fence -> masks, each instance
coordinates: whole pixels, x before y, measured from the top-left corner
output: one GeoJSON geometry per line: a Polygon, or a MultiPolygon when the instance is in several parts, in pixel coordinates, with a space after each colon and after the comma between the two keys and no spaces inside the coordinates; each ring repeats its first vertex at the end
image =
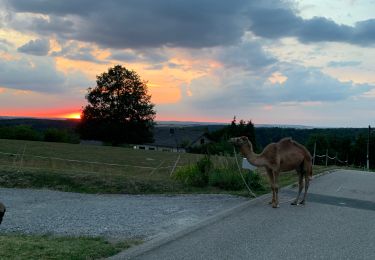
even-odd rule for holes
{"type": "Polygon", "coordinates": [[[336,166],[339,162],[342,165],[348,166],[348,160],[344,161],[340,160],[337,155],[337,152],[335,156],[336,157],[330,157],[328,154],[328,149],[326,150],[326,154],[324,155],[317,155],[316,152],[316,141],[314,145],[313,157],[312,162],[314,166],[316,163],[317,158],[324,158],[325,164],[325,166],[328,166],[329,162],[329,160],[333,160],[335,161],[334,163],[336,166]]]}
{"type": "Polygon", "coordinates": [[[313,158],[313,165],[316,165],[317,158],[322,158],[325,165],[326,166],[328,166],[329,162],[333,160],[335,161],[334,164],[337,165],[339,164],[348,166],[348,160],[343,161],[338,158],[337,155],[334,157],[330,157],[327,152],[327,154],[323,155],[314,155],[313,158]]]}
{"type": "Polygon", "coordinates": [[[146,173],[153,174],[157,171],[167,171],[172,173],[175,169],[182,166],[178,164],[180,160],[180,156],[178,156],[176,160],[172,160],[171,162],[161,161],[155,166],[150,166],[127,164],[107,163],[107,162],[79,160],[56,157],[52,157],[36,155],[32,155],[23,153],[18,153],[0,152],[0,164],[7,167],[7,168],[15,170],[19,172],[26,169],[31,170],[43,170],[64,171],[86,173],[90,173],[133,174],[139,174],[146,173]],[[169,164],[173,161],[173,165],[164,165],[169,164]]]}

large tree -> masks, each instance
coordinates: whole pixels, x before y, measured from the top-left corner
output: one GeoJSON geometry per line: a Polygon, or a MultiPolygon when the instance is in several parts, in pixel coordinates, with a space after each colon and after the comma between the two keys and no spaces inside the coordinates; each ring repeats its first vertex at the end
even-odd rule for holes
{"type": "Polygon", "coordinates": [[[147,83],[141,80],[140,76],[134,71],[129,70],[119,65],[112,67],[108,71],[98,76],[96,82],[97,86],[93,88],[88,88],[88,92],[86,96],[88,103],[83,109],[81,122],[78,128],[82,139],[95,139],[110,142],[113,144],[128,143],[142,143],[152,141],[152,130],[154,123],[155,113],[154,106],[151,102],[151,97],[147,92],[147,83]]]}

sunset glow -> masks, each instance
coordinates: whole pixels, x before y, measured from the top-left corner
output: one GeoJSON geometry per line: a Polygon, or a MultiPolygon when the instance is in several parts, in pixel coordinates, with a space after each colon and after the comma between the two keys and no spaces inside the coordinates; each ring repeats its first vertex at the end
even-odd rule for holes
{"type": "Polygon", "coordinates": [[[148,84],[148,91],[155,106],[157,120],[182,121],[230,122],[234,116],[257,123],[310,125],[315,126],[365,126],[375,123],[375,36],[372,31],[375,27],[374,0],[364,0],[360,2],[335,0],[329,1],[296,0],[286,1],[219,1],[215,5],[210,1],[194,0],[169,3],[165,1],[115,1],[110,5],[104,5],[98,0],[91,0],[89,9],[80,1],[38,1],[0,0],[0,116],[80,119],[80,111],[87,103],[85,97],[88,88],[96,86],[96,77],[118,64],[135,71],[148,84]],[[207,12],[196,12],[196,6],[207,12]],[[147,19],[139,19],[147,12],[147,19]],[[173,13],[173,23],[165,23],[171,19],[173,13]]]}
{"type": "Polygon", "coordinates": [[[75,112],[77,113],[73,113],[62,115],[61,118],[74,119],[81,119],[81,113],[79,112],[75,112]]]}

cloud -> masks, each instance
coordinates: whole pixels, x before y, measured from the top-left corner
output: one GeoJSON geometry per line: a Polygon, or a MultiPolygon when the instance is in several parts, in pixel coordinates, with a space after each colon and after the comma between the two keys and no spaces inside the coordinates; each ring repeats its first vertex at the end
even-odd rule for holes
{"type": "Polygon", "coordinates": [[[358,61],[332,61],[328,63],[327,66],[330,67],[336,68],[341,67],[351,67],[358,66],[362,64],[362,62],[358,61]]]}
{"type": "Polygon", "coordinates": [[[17,0],[7,1],[7,8],[17,14],[28,14],[28,20],[16,15],[8,24],[20,30],[28,30],[41,35],[48,35],[53,34],[65,39],[73,39],[88,42],[94,42],[102,47],[123,49],[127,48],[138,49],[151,47],[156,48],[164,46],[171,47],[198,48],[233,45],[239,43],[243,35],[249,31],[258,36],[266,38],[275,39],[286,37],[296,37],[302,42],[320,42],[324,41],[343,42],[360,45],[373,45],[375,41],[375,18],[358,22],[353,26],[342,25],[323,17],[314,17],[310,19],[303,19],[293,7],[290,1],[273,0],[257,1],[235,0],[237,1],[195,0],[188,1],[182,0],[141,0],[135,1],[97,0],[71,1],[57,0],[53,1],[41,0],[37,1],[17,0]]]}
{"type": "Polygon", "coordinates": [[[375,19],[371,19],[358,22],[353,26],[344,25],[338,24],[332,20],[322,17],[314,17],[310,19],[304,19],[298,16],[292,8],[286,4],[276,6],[272,5],[272,1],[264,1],[269,4],[258,5],[254,4],[248,11],[248,17],[251,22],[250,30],[256,35],[266,38],[275,39],[286,37],[295,37],[304,43],[317,42],[342,42],[359,45],[373,45],[375,42],[375,19]]]}
{"type": "Polygon", "coordinates": [[[277,59],[265,52],[259,42],[251,41],[244,41],[239,44],[235,46],[226,47],[219,50],[216,56],[217,59],[228,67],[241,68],[244,70],[252,71],[256,71],[260,69],[268,66],[277,62],[277,59]]]}
{"type": "Polygon", "coordinates": [[[20,52],[33,55],[40,56],[44,56],[48,54],[50,47],[49,40],[45,39],[37,39],[35,40],[30,40],[29,42],[22,46],[17,49],[20,52]]]}
{"type": "Polygon", "coordinates": [[[247,74],[245,75],[235,70],[229,71],[219,71],[213,76],[205,76],[192,81],[189,85],[182,86],[182,92],[184,93],[183,102],[188,106],[194,107],[198,109],[219,110],[229,109],[229,110],[245,108],[246,107],[261,106],[273,104],[282,104],[286,102],[308,103],[315,102],[336,102],[351,99],[362,95],[375,87],[368,84],[356,84],[352,82],[342,82],[323,73],[316,69],[298,66],[284,65],[283,67],[279,66],[280,71],[275,74],[283,77],[282,81],[271,81],[258,75],[247,74]],[[190,94],[186,94],[189,90],[190,94]]]}
{"type": "Polygon", "coordinates": [[[27,58],[23,58],[16,60],[4,61],[6,60],[0,60],[0,86],[2,87],[20,90],[32,91],[48,93],[57,93],[68,92],[73,88],[79,85],[81,88],[83,83],[85,87],[89,86],[88,80],[83,75],[71,74],[65,74],[57,70],[54,61],[45,57],[42,58],[36,57],[28,59],[27,58]]]}
{"type": "Polygon", "coordinates": [[[162,50],[160,49],[156,49],[150,48],[152,49],[131,50],[132,49],[120,50],[116,50],[112,52],[108,59],[112,59],[125,62],[142,62],[147,63],[158,64],[166,62],[169,60],[169,55],[162,50]]]}
{"type": "Polygon", "coordinates": [[[67,43],[63,43],[60,51],[55,51],[51,53],[51,56],[57,56],[66,58],[72,60],[76,60],[87,61],[102,64],[107,62],[97,59],[92,53],[96,50],[92,47],[87,45],[83,46],[78,44],[74,41],[68,41],[67,43]]]}
{"type": "Polygon", "coordinates": [[[8,47],[13,47],[13,44],[7,40],[5,39],[0,38],[0,50],[7,51],[8,51],[8,47]]]}
{"type": "Polygon", "coordinates": [[[259,6],[253,3],[252,8],[249,8],[247,12],[249,18],[251,22],[250,29],[254,34],[261,37],[274,39],[283,37],[294,36],[300,25],[303,21],[303,19],[296,16],[294,12],[287,6],[282,6],[284,7],[269,5],[270,6],[263,5],[259,6]]]}
{"type": "MultiPolygon", "coordinates": [[[[48,17],[34,17],[23,28],[45,35],[47,33],[56,33],[62,37],[96,43],[102,46],[116,48],[138,48],[168,46],[173,46],[195,48],[232,44],[240,40],[246,26],[246,20],[242,13],[247,4],[246,0],[240,0],[233,2],[210,0],[203,1],[199,0],[186,1],[182,0],[169,1],[165,0],[155,1],[149,0],[127,1],[118,1],[114,0],[104,1],[97,0],[89,1],[35,1],[13,0],[7,2],[10,10],[17,13],[27,13],[48,15],[48,17]]],[[[21,29],[23,23],[18,23],[17,27],[21,29]]]]}

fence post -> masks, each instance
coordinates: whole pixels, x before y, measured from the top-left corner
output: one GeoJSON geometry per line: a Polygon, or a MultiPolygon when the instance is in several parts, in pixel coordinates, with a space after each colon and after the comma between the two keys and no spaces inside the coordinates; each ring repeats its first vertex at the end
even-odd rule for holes
{"type": "Polygon", "coordinates": [[[328,148],[326,151],[326,161],[325,165],[327,168],[328,162],[328,148]]]}
{"type": "Polygon", "coordinates": [[[369,124],[368,129],[368,133],[367,148],[367,171],[369,171],[369,148],[370,136],[371,128],[369,124]]]}
{"type": "Polygon", "coordinates": [[[338,160],[338,153],[336,151],[335,160],[335,165],[338,165],[338,162],[337,164],[338,160]]]}
{"type": "Polygon", "coordinates": [[[316,150],[316,141],[314,144],[313,160],[313,167],[315,164],[316,150]]]}

